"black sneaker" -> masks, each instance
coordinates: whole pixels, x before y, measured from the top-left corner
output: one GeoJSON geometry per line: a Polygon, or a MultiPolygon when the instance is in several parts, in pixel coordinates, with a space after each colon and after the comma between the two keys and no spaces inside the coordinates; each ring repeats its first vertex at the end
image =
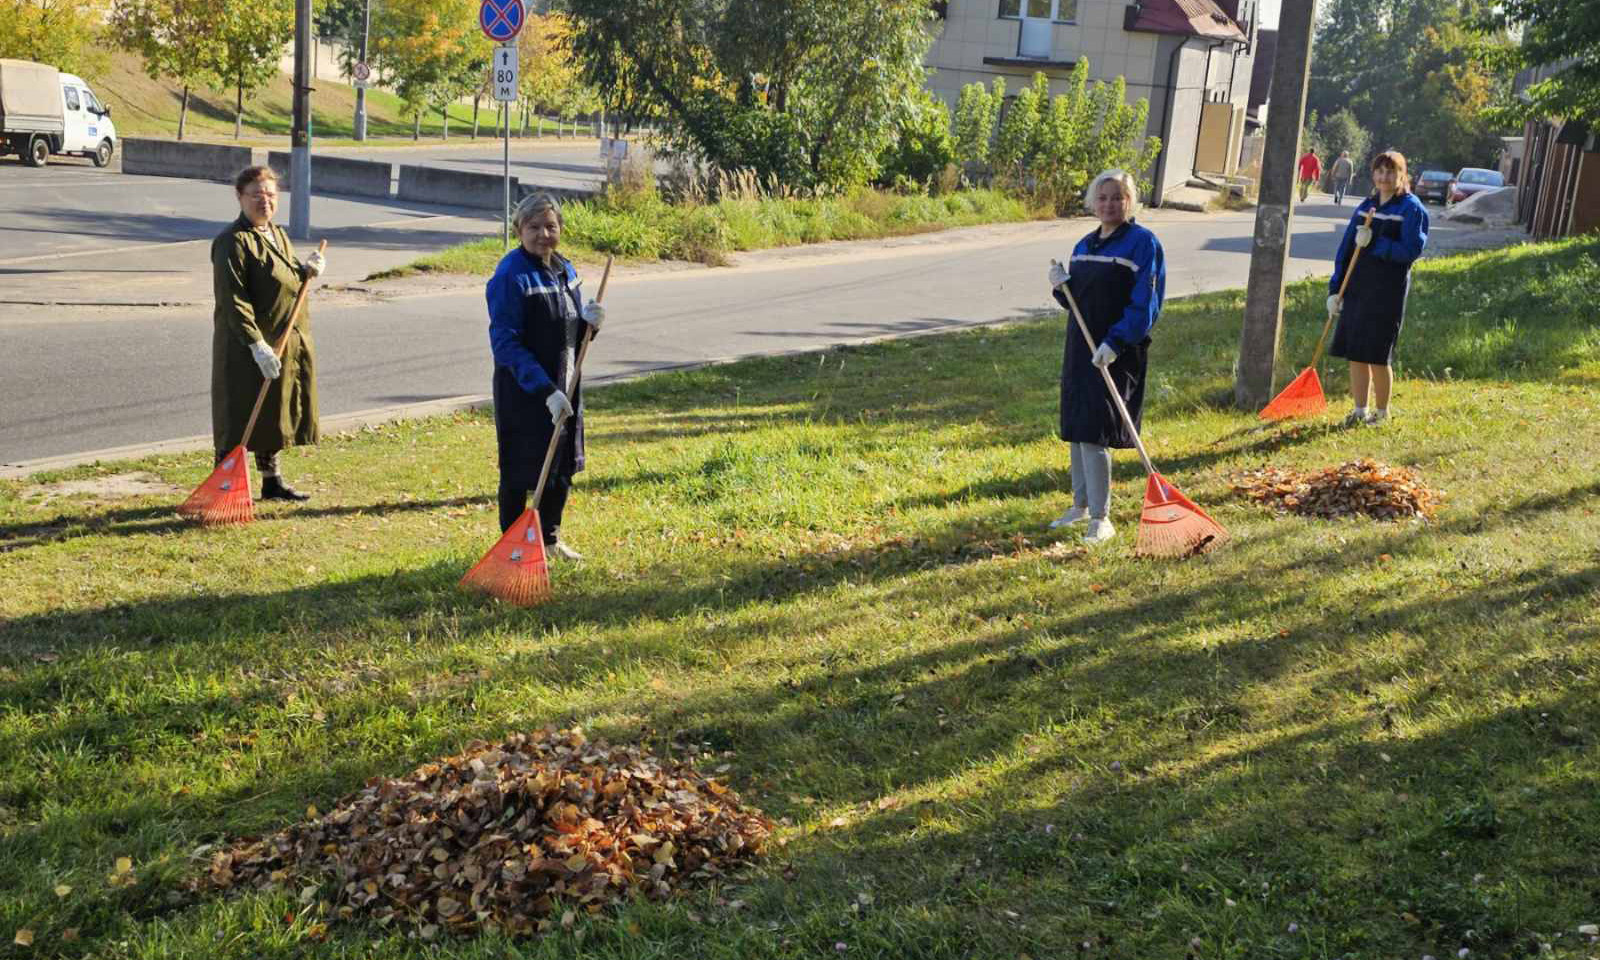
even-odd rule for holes
{"type": "Polygon", "coordinates": [[[280,476],[271,476],[263,478],[261,500],[280,500],[298,502],[302,502],[310,499],[310,495],[301,493],[297,491],[284,482],[280,476]]]}

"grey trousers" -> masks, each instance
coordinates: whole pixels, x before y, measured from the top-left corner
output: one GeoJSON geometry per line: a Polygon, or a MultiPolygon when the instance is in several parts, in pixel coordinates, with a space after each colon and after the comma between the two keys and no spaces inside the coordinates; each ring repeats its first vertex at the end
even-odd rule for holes
{"type": "Polygon", "coordinates": [[[1111,448],[1088,443],[1072,442],[1070,446],[1073,501],[1074,506],[1087,508],[1090,517],[1096,519],[1108,518],[1112,460],[1111,448]]]}

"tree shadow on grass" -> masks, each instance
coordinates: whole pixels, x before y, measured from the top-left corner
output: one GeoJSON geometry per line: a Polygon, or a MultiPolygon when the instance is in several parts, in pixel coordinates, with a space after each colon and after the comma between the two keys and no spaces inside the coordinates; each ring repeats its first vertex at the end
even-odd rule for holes
{"type": "MultiPolygon", "coordinates": [[[[374,622],[445,621],[461,637],[656,618],[662,629],[577,643],[557,641],[492,664],[479,682],[423,694],[432,720],[402,744],[374,750],[351,739],[320,758],[268,759],[252,780],[166,805],[140,800],[52,818],[34,833],[0,839],[0,851],[37,860],[80,844],[94,849],[110,822],[160,853],[176,834],[191,840],[272,828],[376,775],[397,775],[470,739],[500,737],[508,721],[471,710],[474,688],[542,686],[587,691],[580,705],[542,709],[532,725],[601,716],[635,716],[601,732],[667,749],[684,735],[735,751],[747,794],[776,813],[810,819],[795,791],[852,811],[844,828],[799,836],[783,854],[816,904],[850,899],[837,888],[841,870],[859,878],[979,857],[988,867],[934,868],[924,883],[893,882],[898,896],[874,915],[927,933],[946,924],[1009,944],[1013,926],[943,909],[995,883],[1017,891],[1044,884],[1031,903],[1061,934],[1085,915],[1113,930],[1133,922],[1114,908],[1084,902],[1149,904],[1148,881],[1127,862],[1130,854],[1179,885],[1173,848],[1214,859],[1209,880],[1234,895],[1266,877],[1321,901],[1316,922],[1358,929],[1378,915],[1340,916],[1356,887],[1340,875],[1320,872],[1304,850],[1324,849],[1336,864],[1363,863],[1389,913],[1395,896],[1420,897],[1446,933],[1504,929],[1504,919],[1471,916],[1469,897],[1426,885],[1394,862],[1420,841],[1434,869],[1439,848],[1455,849],[1462,870],[1509,854],[1499,839],[1439,830],[1455,804],[1520,785],[1516,775],[1463,766],[1457,796],[1428,799],[1421,821],[1381,820],[1369,837],[1361,824],[1379,813],[1357,790],[1317,791],[1329,773],[1297,778],[1281,771],[1332,768],[1338,782],[1395,771],[1422,775],[1444,761],[1477,755],[1527,717],[1509,708],[1425,734],[1382,739],[1382,714],[1337,718],[1315,711],[1292,723],[1262,715],[1277,686],[1313,683],[1323,697],[1357,698],[1395,672],[1424,677],[1438,670],[1427,642],[1396,649],[1391,661],[1373,662],[1365,637],[1446,637],[1452,630],[1527,616],[1526,599],[1546,598],[1524,630],[1590,635],[1570,624],[1600,583],[1600,568],[1544,565],[1480,590],[1396,596],[1375,586],[1313,605],[1294,602],[1297,585],[1367,565],[1429,532],[1406,527],[1354,547],[1285,548],[1289,524],[1251,542],[1250,579],[1173,575],[1196,567],[1144,566],[1156,586],[1127,581],[1102,594],[1061,595],[1061,605],[1022,605],[998,590],[995,564],[1028,559],[1026,551],[965,555],[974,534],[994,532],[984,520],[950,525],[923,544],[890,542],[788,560],[742,559],[717,578],[625,584],[570,581],[547,606],[522,612],[454,593],[455,563],[244,598],[172,599],[134,606],[119,619],[178,619],[191,646],[218,632],[254,645],[280,635],[324,638],[374,622]],[[806,637],[861,616],[876,602],[912,610],[966,602],[965,616],[929,628],[949,632],[939,645],[854,659],[848,649],[814,662],[789,656],[790,677],[672,694],[606,686],[618,663],[685,662],[679,632],[697,612],[827,595],[839,599],[818,609],[772,609],[699,627],[694,648],[716,659],[747,660],[758,637],[806,637]],[[1054,718],[1075,716],[1146,731],[1112,771],[1085,730],[1069,726],[1065,744],[1053,747],[1054,718]],[[970,811],[956,831],[921,832],[916,811],[876,807],[886,793],[923,791],[970,811]],[[972,778],[973,758],[1001,758],[1020,750],[1027,759],[972,778]],[[1085,886],[1070,912],[1045,896],[1075,883],[1085,886]],[[1278,770],[1275,790],[1263,795],[1262,768],[1278,770]],[[1259,585],[1274,582],[1288,595],[1262,600],[1259,585]],[[868,588],[850,599],[832,591],[846,582],[868,588]],[[1261,738],[1257,722],[1283,727],[1285,734],[1261,738]],[[1062,836],[1045,843],[1042,823],[1058,823],[1062,836]],[[1174,631],[1214,643],[1171,643],[1174,631]],[[1260,631],[1263,610],[1280,632],[1260,631]],[[1048,804],[1018,811],[1019,799],[1048,804]],[[1041,795],[1038,783],[1065,778],[1041,795]]],[[[242,702],[221,698],[44,726],[16,748],[45,753],[68,740],[122,751],[162,729],[173,717],[243,721],[281,695],[262,690],[242,702]]],[[[1465,666],[1475,679],[1528,691],[1521,703],[1558,716],[1592,709],[1567,692],[1540,694],[1511,679],[1520,664],[1489,644],[1465,666]]],[[[1568,510],[1594,492],[1593,485],[1525,500],[1487,524],[1539,510],[1568,510]]],[[[66,674],[43,675],[0,690],[0,701],[45,703],[66,674]]],[[[323,709],[356,726],[371,698],[322,690],[323,709]]],[[[785,883],[758,883],[756,915],[776,916],[785,883]]],[[[1520,764],[1552,763],[1571,751],[1553,741],[1521,752],[1520,764]]],[[[63,624],[63,634],[105,628],[104,611],[63,624]]],[[[258,663],[278,659],[270,646],[255,653],[258,663]]],[[[1481,532],[1463,517],[1457,535],[1481,532]]]]}
{"type": "MultiPolygon", "coordinates": [[[[159,536],[205,528],[202,524],[177,516],[177,503],[151,507],[122,507],[91,514],[59,514],[52,519],[0,526],[0,554],[88,536],[159,536]]],[[[322,518],[370,514],[378,516],[482,504],[493,501],[493,496],[485,496],[312,507],[298,506],[287,510],[258,513],[254,522],[269,523],[275,520],[322,518]]]]}

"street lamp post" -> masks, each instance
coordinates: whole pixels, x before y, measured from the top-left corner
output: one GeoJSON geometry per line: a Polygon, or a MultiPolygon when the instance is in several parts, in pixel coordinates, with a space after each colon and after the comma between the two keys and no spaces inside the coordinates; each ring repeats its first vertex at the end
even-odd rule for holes
{"type": "Polygon", "coordinates": [[[310,192],[311,188],[310,155],[310,106],[309,95],[311,88],[309,72],[311,61],[311,0],[296,0],[293,112],[290,165],[290,236],[296,239],[310,239],[310,192]]]}
{"type": "MultiPolygon", "coordinates": [[[[355,139],[363,142],[366,138],[367,115],[365,99],[365,85],[357,87],[354,125],[355,131],[355,139]]],[[[363,63],[367,62],[370,24],[370,12],[371,0],[367,0],[364,6],[363,27],[360,48],[359,60],[363,63]]]]}

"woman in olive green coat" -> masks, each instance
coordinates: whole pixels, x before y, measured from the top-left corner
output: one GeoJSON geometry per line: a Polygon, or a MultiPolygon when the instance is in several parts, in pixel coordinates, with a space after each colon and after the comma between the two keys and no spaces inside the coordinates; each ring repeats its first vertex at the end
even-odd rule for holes
{"type": "Polygon", "coordinates": [[[254,453],[263,482],[261,498],[301,501],[309,498],[286,484],[279,471],[278,453],[286,446],[316,443],[319,438],[314,346],[309,332],[309,310],[303,307],[280,359],[273,351],[290,321],[290,312],[301,285],[323,272],[326,264],[320,251],[299,262],[285,231],[272,222],[278,199],[277,178],[268,167],[255,166],[242,171],[234,180],[241,216],[214,239],[211,250],[215,297],[212,384],[213,428],[217,462],[243,441],[254,453]],[[261,414],[249,438],[242,436],[264,378],[272,380],[261,414]]]}

